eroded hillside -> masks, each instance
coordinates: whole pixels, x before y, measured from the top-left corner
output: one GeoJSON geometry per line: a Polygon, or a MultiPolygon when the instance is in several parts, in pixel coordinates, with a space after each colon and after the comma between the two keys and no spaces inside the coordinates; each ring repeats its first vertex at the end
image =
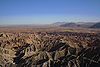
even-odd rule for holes
{"type": "Polygon", "coordinates": [[[100,65],[100,34],[98,33],[83,33],[65,32],[36,32],[32,33],[0,33],[0,66],[3,67],[99,67],[100,65]]]}

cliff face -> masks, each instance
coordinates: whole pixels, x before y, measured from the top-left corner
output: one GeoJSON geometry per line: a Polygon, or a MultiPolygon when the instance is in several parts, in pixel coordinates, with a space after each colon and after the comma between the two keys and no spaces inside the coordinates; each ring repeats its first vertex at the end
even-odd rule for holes
{"type": "Polygon", "coordinates": [[[36,33],[0,33],[0,66],[3,67],[99,67],[100,65],[100,34],[96,34],[82,33],[62,32],[45,32],[43,33],[40,32],[36,33]]]}

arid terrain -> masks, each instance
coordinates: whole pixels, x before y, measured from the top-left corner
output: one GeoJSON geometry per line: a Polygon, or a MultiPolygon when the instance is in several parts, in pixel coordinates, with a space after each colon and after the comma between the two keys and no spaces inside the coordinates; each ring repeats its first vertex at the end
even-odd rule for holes
{"type": "Polygon", "coordinates": [[[100,67],[100,29],[88,28],[75,28],[67,27],[49,26],[31,26],[28,25],[24,26],[0,26],[0,67],[100,67]]]}

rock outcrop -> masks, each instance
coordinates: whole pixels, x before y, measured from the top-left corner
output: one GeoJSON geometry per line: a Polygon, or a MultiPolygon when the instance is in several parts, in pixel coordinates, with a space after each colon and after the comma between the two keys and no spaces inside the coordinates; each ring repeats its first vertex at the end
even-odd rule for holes
{"type": "Polygon", "coordinates": [[[0,66],[3,67],[100,67],[100,35],[99,33],[95,34],[91,33],[84,33],[60,32],[39,32],[37,33],[0,33],[0,66]]]}

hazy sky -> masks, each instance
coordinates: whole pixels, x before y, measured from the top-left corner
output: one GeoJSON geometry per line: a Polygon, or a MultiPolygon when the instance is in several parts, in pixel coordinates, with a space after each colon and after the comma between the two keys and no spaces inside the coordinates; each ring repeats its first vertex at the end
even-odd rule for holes
{"type": "Polygon", "coordinates": [[[64,22],[71,21],[100,21],[100,0],[0,0],[0,25],[9,24],[49,24],[60,21],[66,21],[64,22]]]}

